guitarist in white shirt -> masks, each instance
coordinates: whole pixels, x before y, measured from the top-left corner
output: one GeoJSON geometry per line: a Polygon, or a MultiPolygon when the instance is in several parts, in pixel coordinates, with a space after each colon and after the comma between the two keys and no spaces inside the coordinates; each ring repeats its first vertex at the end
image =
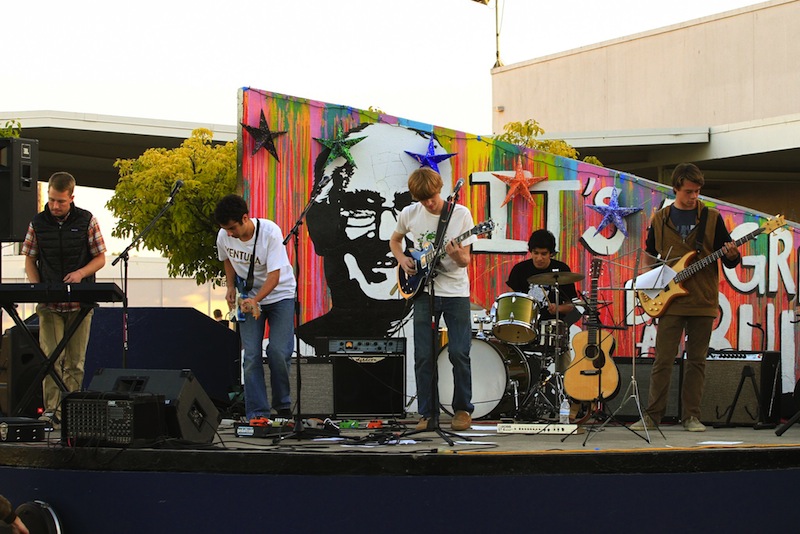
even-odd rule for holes
{"type": "MultiPolygon", "coordinates": [[[[469,356],[471,344],[470,287],[467,269],[471,258],[470,245],[475,239],[474,235],[458,243],[453,240],[473,227],[471,215],[465,206],[452,202],[452,212],[444,239],[446,255],[439,262],[434,279],[434,311],[437,321],[443,314],[449,337],[448,351],[454,374],[454,388],[452,430],[462,431],[470,428],[473,410],[470,361],[469,356]]],[[[427,243],[435,243],[441,214],[447,202],[441,197],[443,181],[440,175],[429,167],[421,167],[410,174],[408,181],[409,190],[416,202],[404,208],[399,215],[397,225],[390,239],[390,248],[400,267],[408,275],[416,275],[417,261],[404,254],[406,238],[410,239],[416,249],[422,250],[427,243]]],[[[437,363],[437,354],[432,354],[432,337],[430,299],[426,287],[422,287],[413,301],[415,371],[420,419],[416,430],[432,430],[430,422],[438,414],[439,406],[433,406],[433,377],[434,367],[437,363]]]]}
{"type": "Polygon", "coordinates": [[[247,202],[240,196],[231,194],[226,196],[218,202],[213,216],[221,227],[217,236],[218,257],[224,264],[227,286],[226,299],[231,309],[240,308],[244,316],[239,325],[243,351],[245,408],[247,421],[263,426],[270,417],[272,407],[280,417],[291,417],[291,406],[289,368],[294,347],[294,299],[296,283],[292,267],[287,254],[280,228],[271,220],[249,218],[247,202]],[[269,327],[269,342],[266,353],[270,369],[272,405],[267,396],[262,357],[262,346],[267,323],[269,327]],[[244,289],[239,281],[251,286],[244,289]]]}
{"type": "MultiPolygon", "coordinates": [[[[719,277],[719,265],[714,262],[684,282],[687,294],[673,300],[660,317],[657,328],[655,358],[650,378],[649,399],[644,419],[631,426],[635,430],[643,430],[645,426],[651,429],[660,422],[666,410],[671,375],[674,360],[678,355],[681,340],[686,336],[683,384],[681,393],[682,423],[686,431],[701,432],[706,428],[699,420],[704,384],[704,373],[711,332],[718,313],[719,277]]],[[[656,212],[651,221],[646,240],[646,264],[651,265],[660,260],[671,266],[687,254],[700,250],[697,259],[708,256],[718,250],[723,250],[722,263],[730,269],[741,263],[741,256],[718,211],[703,204],[698,198],[704,179],[702,172],[692,163],[681,163],[672,172],[672,181],[675,198],[674,203],[656,212]]]]}

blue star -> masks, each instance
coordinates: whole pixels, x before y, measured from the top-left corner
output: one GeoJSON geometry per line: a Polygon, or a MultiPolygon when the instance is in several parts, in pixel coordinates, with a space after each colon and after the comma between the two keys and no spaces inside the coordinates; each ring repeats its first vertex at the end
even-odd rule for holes
{"type": "Polygon", "coordinates": [[[618,192],[617,188],[613,188],[611,197],[607,206],[588,205],[587,207],[602,214],[603,218],[594,235],[596,235],[606,226],[611,223],[628,238],[627,228],[623,218],[627,216],[642,210],[642,207],[620,207],[618,201],[618,192]]]}
{"type": "Polygon", "coordinates": [[[428,149],[426,154],[418,154],[407,151],[404,151],[418,162],[420,163],[420,167],[429,167],[438,173],[439,172],[438,163],[446,160],[456,155],[457,154],[442,154],[436,155],[434,145],[434,137],[432,133],[429,142],[428,149]]]}

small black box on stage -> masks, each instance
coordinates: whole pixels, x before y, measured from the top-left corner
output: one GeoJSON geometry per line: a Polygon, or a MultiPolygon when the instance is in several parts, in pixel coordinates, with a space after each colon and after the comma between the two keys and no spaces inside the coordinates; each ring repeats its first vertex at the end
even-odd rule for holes
{"type": "Polygon", "coordinates": [[[44,441],[47,423],[39,420],[25,417],[0,417],[0,442],[6,443],[19,442],[27,442],[44,441]]]}
{"type": "Polygon", "coordinates": [[[116,447],[148,447],[167,436],[167,432],[164,411],[165,396],[147,393],[79,392],[74,392],[65,396],[62,402],[62,438],[67,444],[77,446],[116,447]]]}

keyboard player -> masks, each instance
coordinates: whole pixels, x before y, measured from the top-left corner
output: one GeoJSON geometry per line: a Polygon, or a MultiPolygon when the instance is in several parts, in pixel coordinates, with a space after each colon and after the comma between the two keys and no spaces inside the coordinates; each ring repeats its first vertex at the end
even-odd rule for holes
{"type": "MultiPolygon", "coordinates": [[[[97,219],[89,211],[76,207],[74,203],[75,178],[67,172],[56,172],[50,177],[48,184],[47,203],[42,211],[34,216],[29,226],[22,250],[25,260],[26,274],[30,282],[59,283],[73,284],[94,282],[96,272],[104,266],[106,249],[97,219]]],[[[39,303],[36,308],[39,320],[39,343],[45,355],[52,353],[73,321],[79,320],[81,306],[97,306],[91,303],[66,302],[62,303],[39,303]]],[[[54,365],[54,371],[61,379],[68,392],[80,390],[83,381],[85,356],[90,333],[93,309],[80,324],[54,365]]],[[[51,376],[47,375],[43,382],[44,419],[56,426],[60,423],[60,406],[62,390],[51,376]]]]}

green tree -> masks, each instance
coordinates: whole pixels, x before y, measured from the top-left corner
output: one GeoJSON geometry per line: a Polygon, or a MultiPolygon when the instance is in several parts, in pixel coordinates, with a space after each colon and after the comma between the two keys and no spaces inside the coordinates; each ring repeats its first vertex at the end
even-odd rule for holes
{"type": "Polygon", "coordinates": [[[212,145],[212,131],[205,129],[198,129],[176,149],[153,148],[146,151],[137,159],[122,159],[115,162],[120,178],[114,193],[106,205],[119,220],[112,233],[115,237],[124,238],[133,237],[143,230],[164,206],[171,190],[177,179],[184,183],[173,204],[142,241],[144,248],[161,252],[168,260],[169,275],[194,277],[198,285],[210,281],[216,284],[221,281],[222,265],[217,258],[215,244],[218,227],[213,217],[213,211],[218,199],[236,190],[236,142],[231,142],[221,145],[212,145]]]}
{"type": "MultiPolygon", "coordinates": [[[[576,149],[563,140],[556,139],[540,140],[537,138],[546,132],[535,119],[528,119],[524,123],[518,122],[510,122],[503,126],[504,133],[494,136],[497,140],[534,149],[561,156],[573,159],[578,159],[580,155],[576,149]]],[[[603,166],[599,159],[593,156],[588,156],[583,158],[584,162],[600,166],[603,166]]]]}
{"type": "Polygon", "coordinates": [[[17,120],[12,119],[5,122],[4,126],[0,127],[0,138],[19,138],[22,130],[21,123],[17,120]]]}

